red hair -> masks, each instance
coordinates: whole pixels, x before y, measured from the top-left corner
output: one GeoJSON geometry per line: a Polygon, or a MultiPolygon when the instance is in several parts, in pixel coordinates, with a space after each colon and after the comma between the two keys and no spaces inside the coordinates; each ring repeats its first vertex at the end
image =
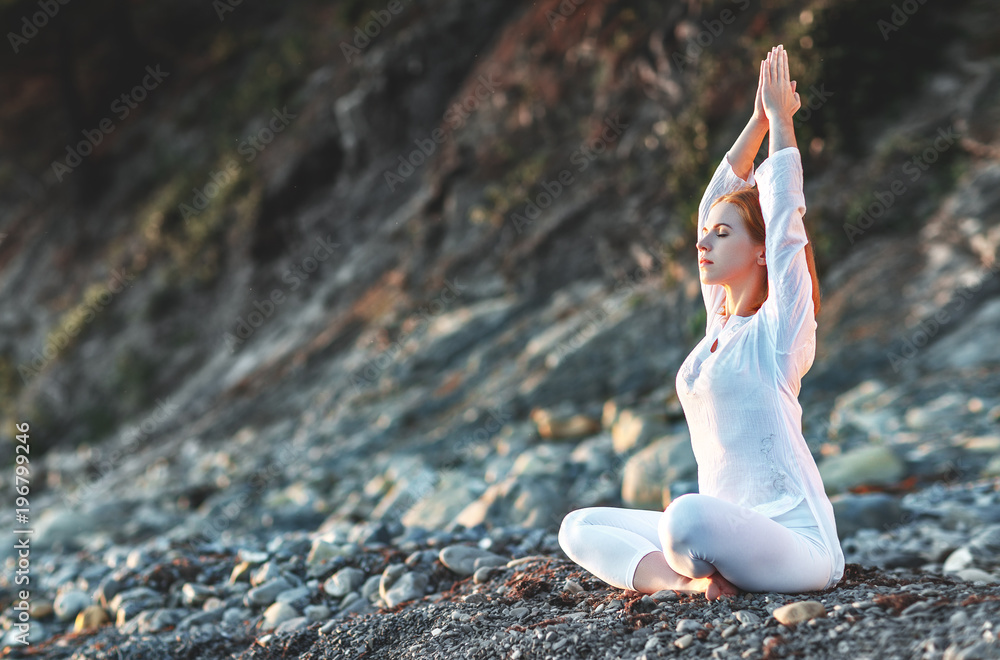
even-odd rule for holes
{"type": "MultiPolygon", "coordinates": [[[[735,207],[754,244],[764,245],[766,234],[765,224],[759,201],[758,189],[754,186],[727,193],[719,197],[712,203],[711,208],[718,204],[723,202],[731,204],[735,207]]],[[[812,283],[812,296],[814,307],[814,316],[818,316],[821,304],[818,278],[816,272],[812,243],[811,239],[805,246],[806,259],[812,283]]],[[[767,298],[767,282],[765,278],[765,292],[760,304],[767,298]]],[[[719,313],[725,315],[725,305],[719,313]]]]}

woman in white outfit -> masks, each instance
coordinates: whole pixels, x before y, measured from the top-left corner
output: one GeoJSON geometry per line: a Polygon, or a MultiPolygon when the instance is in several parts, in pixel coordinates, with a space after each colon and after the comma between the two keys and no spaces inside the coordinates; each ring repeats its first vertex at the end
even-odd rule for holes
{"type": "Polygon", "coordinates": [[[698,469],[699,493],[680,496],[661,512],[609,507],[590,507],[572,511],[563,519],[558,538],[563,551],[573,560],[612,586],[650,594],[666,588],[680,592],[704,592],[709,600],[750,590],[795,593],[825,589],[836,585],[843,575],[844,558],[836,530],[833,510],[801,430],[800,381],[814,361],[819,293],[811,249],[803,222],[805,210],[802,169],[792,119],[801,102],[788,73],[787,53],[779,44],[762,60],[753,117],[718,167],[700,204],[698,223],[699,273],[708,316],[706,335],[684,361],[676,377],[676,390],[689,426],[698,469]],[[769,156],[754,173],[752,162],[766,133],[769,137],[769,156]]]}

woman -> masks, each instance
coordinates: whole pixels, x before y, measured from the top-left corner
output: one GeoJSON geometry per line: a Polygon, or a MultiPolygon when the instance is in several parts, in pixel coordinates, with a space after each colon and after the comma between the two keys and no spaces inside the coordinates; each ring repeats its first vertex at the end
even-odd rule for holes
{"type": "Polygon", "coordinates": [[[812,257],[802,218],[805,211],[801,162],[791,121],[801,102],[788,73],[787,53],[779,44],[762,60],[753,116],[715,173],[700,204],[697,243],[702,292],[708,313],[707,334],[682,364],[676,379],[677,393],[691,431],[692,446],[698,463],[699,493],[680,496],[661,512],[594,506],[570,512],[562,521],[558,541],[568,556],[604,581],[620,588],[652,594],[662,589],[705,594],[709,600],[746,591],[797,593],[836,586],[843,574],[844,560],[832,509],[817,468],[801,432],[800,379],[813,364],[819,295],[812,257]],[[754,173],[753,161],[765,134],[769,134],[769,156],[754,173]]]}

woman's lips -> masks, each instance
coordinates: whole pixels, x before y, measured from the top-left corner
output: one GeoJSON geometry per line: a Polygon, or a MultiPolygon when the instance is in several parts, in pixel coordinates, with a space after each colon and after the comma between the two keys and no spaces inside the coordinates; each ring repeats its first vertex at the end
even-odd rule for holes
{"type": "Polygon", "coordinates": [[[706,260],[700,260],[699,263],[699,267],[704,267],[705,265],[712,264],[713,262],[706,260]]]}

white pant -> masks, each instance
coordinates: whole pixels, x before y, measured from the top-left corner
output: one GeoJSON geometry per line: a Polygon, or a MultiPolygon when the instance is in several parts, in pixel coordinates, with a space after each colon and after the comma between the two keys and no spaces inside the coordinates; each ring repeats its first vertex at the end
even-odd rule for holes
{"type": "Polygon", "coordinates": [[[774,519],[715,497],[699,494],[687,494],[676,498],[663,512],[609,507],[591,507],[575,510],[564,516],[558,536],[561,549],[575,562],[605,582],[619,588],[632,590],[635,571],[642,558],[653,552],[662,552],[669,566],[678,574],[678,589],[682,589],[688,578],[705,578],[718,571],[724,578],[743,591],[793,593],[822,590],[828,582],[832,560],[822,543],[818,528],[804,500],[798,507],[774,519]]]}

